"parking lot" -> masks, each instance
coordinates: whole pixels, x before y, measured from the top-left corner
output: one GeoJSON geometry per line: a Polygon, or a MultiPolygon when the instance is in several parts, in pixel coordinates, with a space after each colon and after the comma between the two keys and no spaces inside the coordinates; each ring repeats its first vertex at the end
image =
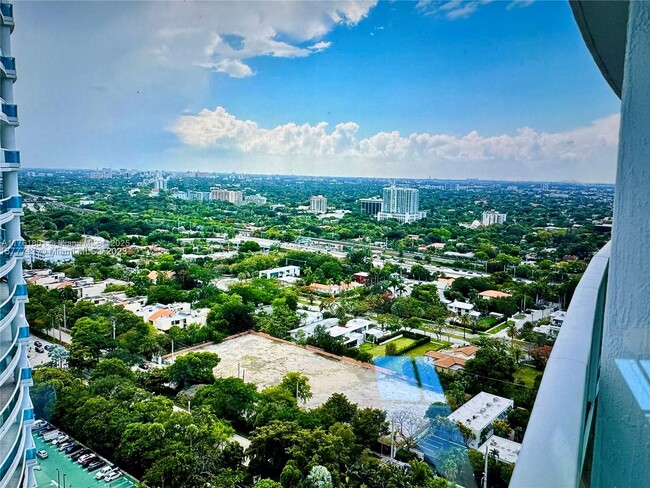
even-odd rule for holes
{"type": "Polygon", "coordinates": [[[137,484],[136,480],[124,474],[119,478],[110,483],[95,479],[96,471],[88,473],[81,465],[73,461],[66,455],[51,444],[45,441],[38,435],[34,433],[34,440],[37,451],[46,450],[49,456],[45,459],[38,458],[38,466],[35,471],[36,480],[39,487],[84,488],[108,487],[113,488],[130,488],[137,484]]]}
{"type": "Polygon", "coordinates": [[[54,346],[55,344],[44,339],[37,337],[33,335],[30,335],[30,344],[28,348],[28,358],[32,366],[44,365],[50,363],[51,359],[48,355],[48,351],[44,346],[54,346]],[[37,341],[41,343],[44,350],[43,352],[37,352],[35,344],[37,341]]]}

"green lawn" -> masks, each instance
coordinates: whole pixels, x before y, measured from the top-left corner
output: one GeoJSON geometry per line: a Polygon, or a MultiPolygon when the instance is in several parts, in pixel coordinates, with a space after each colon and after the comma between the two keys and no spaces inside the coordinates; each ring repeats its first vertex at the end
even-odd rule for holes
{"type": "Polygon", "coordinates": [[[531,366],[523,365],[517,369],[514,375],[515,376],[515,380],[522,379],[526,385],[532,387],[534,383],[536,377],[542,373],[531,366]]]}
{"type": "Polygon", "coordinates": [[[385,356],[385,350],[386,344],[390,343],[394,343],[398,350],[399,350],[415,343],[416,340],[403,337],[398,339],[390,341],[380,345],[364,344],[361,346],[361,350],[365,352],[369,352],[373,357],[381,356],[385,356]]]}
{"type": "Polygon", "coordinates": [[[489,334],[495,334],[505,329],[509,326],[509,322],[505,322],[501,324],[486,331],[489,334]]]}
{"type": "Polygon", "coordinates": [[[418,347],[411,350],[404,354],[411,357],[419,357],[424,356],[426,352],[434,350],[435,351],[451,347],[452,344],[448,342],[443,342],[431,341],[431,342],[418,347]]]}

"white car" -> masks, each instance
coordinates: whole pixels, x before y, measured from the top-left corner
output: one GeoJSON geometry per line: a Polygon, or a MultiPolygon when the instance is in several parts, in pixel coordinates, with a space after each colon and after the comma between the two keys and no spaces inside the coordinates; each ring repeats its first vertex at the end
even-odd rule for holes
{"type": "Polygon", "coordinates": [[[57,445],[65,442],[69,440],[69,436],[64,434],[55,439],[51,442],[53,445],[57,445]]]}
{"type": "Polygon", "coordinates": [[[115,469],[113,466],[106,466],[102,468],[94,475],[96,479],[100,480],[106,476],[115,469]]]}
{"type": "Polygon", "coordinates": [[[122,473],[118,470],[116,470],[106,475],[104,479],[106,483],[109,483],[117,479],[122,476],[122,473]]]}

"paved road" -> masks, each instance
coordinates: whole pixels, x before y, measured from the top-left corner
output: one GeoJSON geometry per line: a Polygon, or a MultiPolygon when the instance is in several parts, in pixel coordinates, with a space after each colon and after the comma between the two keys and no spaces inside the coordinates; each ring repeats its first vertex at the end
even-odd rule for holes
{"type": "Polygon", "coordinates": [[[30,335],[30,344],[28,348],[28,358],[32,366],[48,364],[50,360],[47,349],[42,353],[35,352],[34,342],[39,341],[44,347],[48,345],[54,345],[54,344],[45,340],[32,335],[30,335]]]}

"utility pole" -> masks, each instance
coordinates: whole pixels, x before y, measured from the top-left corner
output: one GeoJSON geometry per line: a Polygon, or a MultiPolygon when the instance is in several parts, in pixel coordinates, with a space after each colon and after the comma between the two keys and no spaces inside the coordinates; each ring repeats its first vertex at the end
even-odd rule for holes
{"type": "Polygon", "coordinates": [[[487,488],[488,472],[488,452],[489,446],[486,442],[486,447],[484,467],[483,479],[482,488],[487,488]]]}
{"type": "Polygon", "coordinates": [[[115,317],[112,317],[112,337],[114,341],[116,337],[116,321],[115,317]]]}
{"type": "Polygon", "coordinates": [[[66,304],[64,301],[63,306],[63,313],[64,329],[68,330],[67,329],[67,323],[66,308],[66,304]]]}
{"type": "Polygon", "coordinates": [[[172,361],[176,360],[175,359],[174,354],[174,341],[172,338],[171,345],[171,349],[172,361]]]}

